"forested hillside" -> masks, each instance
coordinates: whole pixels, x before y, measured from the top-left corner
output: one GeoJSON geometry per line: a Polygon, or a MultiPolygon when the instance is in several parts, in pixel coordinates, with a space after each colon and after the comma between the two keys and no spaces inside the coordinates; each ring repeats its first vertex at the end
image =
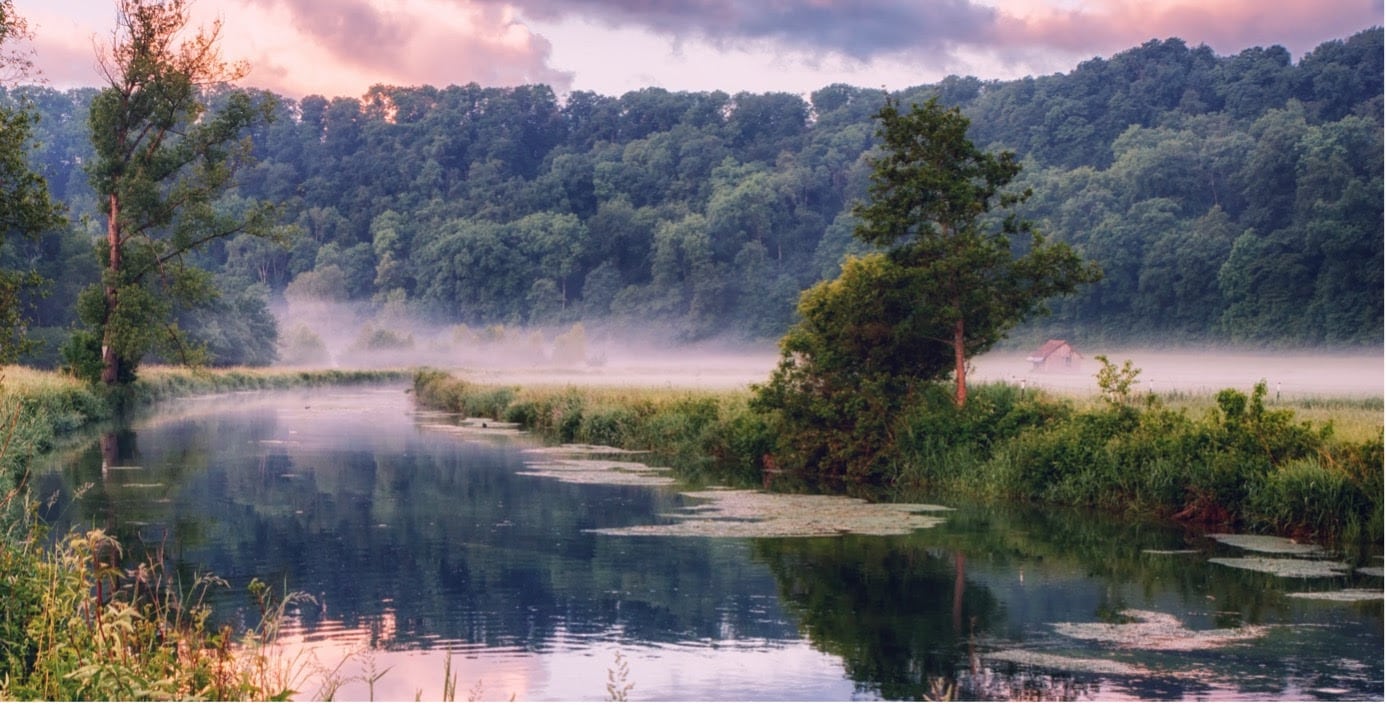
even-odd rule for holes
{"type": "MultiPolygon", "coordinates": [[[[579,91],[561,98],[545,85],[488,88],[376,87],[361,98],[278,99],[277,120],[251,134],[258,162],[244,169],[238,191],[220,206],[238,210],[253,198],[282,203],[283,246],[247,235],[219,242],[197,255],[200,265],[216,273],[226,295],[211,309],[185,312],[180,323],[196,332],[222,363],[269,362],[274,350],[265,302],[325,300],[388,308],[438,323],[564,325],[579,321],[636,324],[684,341],[723,336],[770,340],[785,332],[802,289],[837,274],[842,255],[865,247],[852,239],[851,203],[865,194],[882,90],[831,85],[809,95],[675,92],[650,88],[615,97],[579,91]]],[[[1102,264],[1105,279],[1051,305],[1054,315],[1031,326],[1030,334],[1110,342],[1214,342],[1287,345],[1380,345],[1383,338],[1383,30],[1378,27],[1322,46],[1297,61],[1280,47],[1254,48],[1226,58],[1171,38],[1083,63],[1069,73],[1004,82],[955,77],[895,94],[906,105],[936,95],[972,119],[971,137],[981,148],[1014,150],[1025,162],[1020,182],[1035,191],[1025,210],[1042,231],[1102,264]]],[[[9,238],[0,266],[37,270],[52,282],[34,301],[32,331],[49,344],[33,360],[52,363],[75,318],[76,293],[100,275],[91,242],[104,228],[83,165],[93,162],[85,115],[95,89],[21,88],[39,114],[34,164],[72,215],[69,225],[34,242],[9,238]]]]}

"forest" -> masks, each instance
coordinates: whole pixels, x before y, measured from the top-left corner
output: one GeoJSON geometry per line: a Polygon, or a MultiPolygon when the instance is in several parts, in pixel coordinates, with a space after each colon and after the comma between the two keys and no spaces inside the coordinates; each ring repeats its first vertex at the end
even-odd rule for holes
{"type": "MultiPolygon", "coordinates": [[[[792,324],[801,291],[839,274],[844,255],[869,251],[854,234],[853,204],[865,200],[878,128],[874,116],[889,98],[907,106],[934,98],[971,119],[970,138],[983,149],[1014,151],[1024,168],[1014,184],[1033,193],[1021,211],[1041,232],[1100,265],[1103,279],[1048,303],[1053,314],[1013,331],[1012,338],[1066,337],[1092,343],[1228,344],[1289,347],[1380,346],[1383,338],[1383,30],[1379,27],[1323,44],[1297,61],[1281,46],[1251,48],[1227,57],[1171,37],[1083,63],[1067,73],[1005,81],[955,77],[897,92],[832,84],[807,95],[637,90],[615,97],[580,91],[559,97],[549,86],[374,87],[361,98],[256,94],[273,118],[253,125],[234,186],[214,207],[234,214],[272,204],[278,238],[243,234],[214,240],[186,257],[211,275],[222,295],[176,312],[179,326],[219,364],[270,365],[281,351],[278,337],[323,335],[326,331],[281,331],[272,311],[306,302],[351,304],[365,320],[424,321],[441,326],[528,326],[557,330],[579,323],[652,331],[667,340],[775,340],[792,324]]],[[[87,170],[96,161],[87,115],[98,90],[23,86],[6,90],[2,98],[35,114],[29,158],[69,217],[35,238],[7,237],[0,253],[0,269],[35,272],[46,282],[24,293],[29,336],[39,342],[21,361],[51,368],[78,325],[78,293],[101,280],[101,259],[92,252],[106,228],[87,170]]]]}

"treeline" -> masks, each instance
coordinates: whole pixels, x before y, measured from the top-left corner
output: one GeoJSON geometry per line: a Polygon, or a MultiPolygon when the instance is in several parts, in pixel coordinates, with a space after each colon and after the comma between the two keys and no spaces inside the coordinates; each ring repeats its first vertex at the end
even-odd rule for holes
{"type": "MultiPolygon", "coordinates": [[[[242,170],[239,188],[219,206],[234,211],[258,199],[282,204],[283,242],[246,235],[214,242],[192,257],[216,274],[225,295],[210,307],[183,312],[180,321],[224,363],[265,363],[273,360],[275,328],[265,303],[281,299],[359,302],[444,323],[559,325],[581,320],[661,326],[673,338],[776,338],[787,329],[800,291],[837,273],[842,256],[866,247],[853,239],[851,204],[865,196],[883,91],[832,84],[809,95],[638,90],[615,98],[578,90],[561,100],[548,86],[485,88],[473,84],[443,88],[377,86],[361,98],[276,98],[276,119],[251,133],[257,163],[242,170]]],[[[1380,345],[1383,335],[1383,31],[1377,27],[1321,46],[1296,62],[1282,47],[1254,48],[1226,58],[1172,38],[1082,63],[1069,73],[1007,82],[954,77],[894,94],[905,105],[937,96],[972,119],[971,139],[983,148],[1015,150],[1027,166],[1019,182],[1035,191],[1024,212],[1048,234],[1102,265],[1105,279],[1053,304],[1040,334],[1107,342],[1175,341],[1303,345],[1380,345]]],[[[29,361],[51,364],[74,322],[77,293],[100,276],[90,245],[104,227],[83,167],[93,159],[85,114],[96,89],[21,88],[7,96],[29,100],[39,116],[32,160],[71,215],[69,226],[34,241],[9,238],[0,267],[37,271],[51,283],[30,297],[33,331],[46,345],[29,361]]]]}

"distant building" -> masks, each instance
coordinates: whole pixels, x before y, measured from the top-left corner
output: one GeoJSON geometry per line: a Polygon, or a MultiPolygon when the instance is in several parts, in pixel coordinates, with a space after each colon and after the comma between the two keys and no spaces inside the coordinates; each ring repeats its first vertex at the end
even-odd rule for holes
{"type": "Polygon", "coordinates": [[[1051,339],[1026,358],[1032,365],[1032,369],[1036,371],[1057,371],[1075,369],[1081,356],[1066,340],[1051,339]]]}

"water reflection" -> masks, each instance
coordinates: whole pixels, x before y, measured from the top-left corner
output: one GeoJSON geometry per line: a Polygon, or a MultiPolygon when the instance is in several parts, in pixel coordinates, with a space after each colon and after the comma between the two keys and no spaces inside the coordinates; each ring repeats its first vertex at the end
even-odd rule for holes
{"type": "Polygon", "coordinates": [[[1067,515],[960,508],[941,526],[904,537],[729,540],[598,535],[590,530],[654,523],[687,501],[669,489],[570,484],[520,475],[530,441],[496,436],[470,439],[429,429],[399,390],[260,395],[195,400],[165,408],[128,429],[106,434],[35,481],[41,497],[57,496],[46,517],[59,528],[99,525],[118,537],[132,561],[158,551],[185,578],[212,571],[238,588],[217,596],[218,617],[243,624],[256,617],[242,589],[252,577],[315,597],[289,624],[289,643],[312,649],[326,669],[348,663],[339,698],[438,698],[447,654],[454,654],[460,698],[474,687],[486,699],[602,699],[616,651],[626,654],[638,699],[1073,699],[1381,698],[1382,692],[1382,603],[1333,605],[1289,598],[1291,589],[1360,586],[1382,589],[1380,576],[1295,581],[1208,564],[1206,558],[1232,550],[1176,528],[1067,515]],[[1232,648],[1189,652],[1125,651],[1069,638],[1054,630],[1054,623],[1117,621],[1132,607],[1176,616],[1191,630],[1272,624],[1265,638],[1232,648]],[[1136,669],[1116,674],[1097,668],[1098,659],[1136,669]],[[387,673],[371,686],[367,673],[387,673]]]}

